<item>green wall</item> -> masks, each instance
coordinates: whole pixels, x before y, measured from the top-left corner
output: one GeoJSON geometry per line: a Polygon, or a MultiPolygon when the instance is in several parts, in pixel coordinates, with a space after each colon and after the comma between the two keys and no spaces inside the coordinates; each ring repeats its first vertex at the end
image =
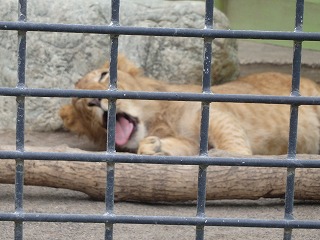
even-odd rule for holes
{"type": "MultiPolygon", "coordinates": [[[[236,30],[240,29],[249,30],[259,30],[282,31],[294,31],[295,15],[295,8],[296,0],[216,0],[216,6],[222,10],[229,18],[232,29],[236,30]]],[[[304,19],[303,30],[307,32],[320,32],[320,0],[305,0],[304,19]]],[[[302,47],[310,49],[320,50],[320,42],[304,42],[302,47]]],[[[262,41],[280,45],[292,46],[292,41],[282,41],[264,40],[262,41]]]]}

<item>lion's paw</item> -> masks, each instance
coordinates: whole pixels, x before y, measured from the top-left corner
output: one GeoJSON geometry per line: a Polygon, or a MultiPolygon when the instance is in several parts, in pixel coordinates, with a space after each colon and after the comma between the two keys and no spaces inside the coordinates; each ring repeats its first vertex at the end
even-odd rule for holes
{"type": "Polygon", "coordinates": [[[161,141],[159,137],[153,136],[149,136],[140,141],[139,146],[137,153],[143,155],[165,155],[164,151],[163,153],[162,150],[161,145],[161,141]]]}

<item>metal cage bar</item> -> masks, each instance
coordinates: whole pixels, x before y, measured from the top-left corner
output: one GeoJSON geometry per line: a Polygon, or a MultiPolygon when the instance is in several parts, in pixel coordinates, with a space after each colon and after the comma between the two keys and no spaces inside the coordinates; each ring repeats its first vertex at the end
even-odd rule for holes
{"type": "Polygon", "coordinates": [[[35,97],[61,97],[69,98],[73,97],[88,98],[129,99],[152,100],[181,101],[217,102],[249,103],[279,104],[284,104],[289,105],[293,104],[300,105],[320,105],[320,97],[314,96],[310,97],[302,96],[285,96],[267,95],[233,94],[217,94],[219,93],[211,94],[196,93],[180,92],[140,92],[128,91],[96,90],[60,89],[54,89],[20,88],[0,87],[0,94],[3,96],[12,96],[35,97]]]}
{"type": "Polygon", "coordinates": [[[103,162],[126,163],[135,163],[158,164],[185,165],[201,165],[224,166],[237,166],[260,167],[273,167],[282,168],[286,167],[303,168],[320,168],[320,159],[308,160],[297,159],[294,161],[287,161],[288,158],[281,159],[249,157],[220,157],[198,156],[149,156],[129,154],[113,153],[100,154],[92,153],[70,153],[48,152],[32,152],[24,151],[26,152],[8,151],[0,151],[0,159],[11,159],[22,158],[26,160],[44,160],[67,161],[90,162],[103,162]]]}
{"type": "MultiPolygon", "coordinates": [[[[202,94],[211,94],[211,70],[212,48],[212,38],[205,38],[203,48],[203,66],[202,89],[202,94]]],[[[201,112],[200,135],[200,156],[208,156],[208,136],[209,128],[210,106],[210,102],[202,102],[201,107],[202,111],[201,112]]],[[[205,217],[206,197],[206,192],[207,170],[208,165],[199,165],[198,176],[198,182],[197,205],[197,217],[205,217]]],[[[213,20],[214,0],[206,0],[205,17],[205,29],[213,29],[213,20]]],[[[196,239],[200,240],[204,239],[204,225],[196,225],[196,239]]]]}
{"type": "Polygon", "coordinates": [[[55,32],[82,33],[100,34],[123,35],[161,36],[183,37],[204,38],[223,38],[246,39],[258,39],[281,40],[306,41],[320,41],[320,32],[311,32],[269,31],[247,30],[231,30],[209,29],[172,28],[144,27],[118,26],[92,25],[70,24],[56,24],[40,23],[28,22],[24,23],[16,22],[0,21],[0,30],[9,30],[55,32]]]}
{"type": "MultiPolygon", "coordinates": [[[[109,99],[108,104],[108,110],[107,133],[107,153],[115,153],[115,139],[116,117],[116,99],[109,99]]],[[[114,215],[114,198],[115,162],[107,162],[107,171],[106,194],[106,215],[114,215]]],[[[117,91],[117,67],[118,45],[118,35],[111,35],[110,38],[111,43],[110,62],[110,75],[109,90],[113,91],[117,91]]],[[[119,25],[120,0],[111,0],[111,25],[115,26],[119,25]]],[[[113,223],[106,223],[105,228],[105,240],[113,240],[113,223]]]]}
{"type": "Polygon", "coordinates": [[[155,216],[133,215],[120,215],[82,214],[57,214],[35,213],[14,214],[10,213],[2,213],[0,216],[0,221],[14,221],[37,222],[60,222],[64,223],[68,222],[83,223],[102,223],[125,224],[147,224],[170,225],[180,225],[187,226],[185,225],[195,226],[199,225],[210,226],[233,227],[245,227],[268,228],[283,228],[306,229],[320,229],[320,221],[316,220],[288,220],[282,219],[280,220],[259,219],[233,218],[220,218],[198,217],[193,217],[155,216]]]}
{"type": "MultiPolygon", "coordinates": [[[[297,140],[298,128],[298,121],[299,105],[291,104],[290,119],[288,153],[288,157],[289,161],[295,161],[296,155],[297,140]]],[[[302,47],[302,41],[294,41],[293,59],[292,70],[292,85],[291,96],[299,96],[300,86],[301,57],[302,47]]],[[[287,168],[287,177],[285,199],[285,210],[284,217],[286,220],[290,220],[294,219],[293,213],[294,207],[294,199],[295,177],[295,168],[287,168]]],[[[304,13],[304,0],[297,0],[296,3],[295,26],[295,32],[302,32],[303,21],[304,13]]],[[[285,240],[292,240],[292,228],[285,228],[283,238],[285,240]]]]}
{"type": "Polygon", "coordinates": [[[292,229],[320,229],[320,221],[300,220],[295,220],[293,216],[294,204],[294,185],[296,168],[320,168],[320,160],[302,160],[297,158],[296,149],[299,105],[320,105],[320,97],[301,97],[299,93],[302,41],[320,41],[320,33],[302,32],[304,0],[296,0],[296,7],[295,30],[291,32],[271,31],[219,30],[213,28],[214,0],[206,0],[204,29],[164,28],[135,27],[121,26],[119,21],[120,11],[120,0],[111,0],[111,25],[93,25],[37,23],[27,22],[27,0],[19,0],[19,17],[17,22],[8,22],[0,21],[0,30],[14,30],[18,32],[18,82],[16,88],[8,88],[0,87],[0,96],[15,96],[17,100],[16,151],[0,151],[0,159],[16,159],[15,213],[0,213],[0,221],[15,221],[15,240],[23,239],[23,222],[68,222],[105,223],[105,239],[109,240],[113,239],[113,224],[151,224],[174,225],[187,225],[196,227],[196,239],[204,239],[205,226],[249,227],[270,228],[280,228],[284,229],[283,239],[288,240],[292,238],[292,229]],[[25,84],[26,42],[26,31],[83,33],[106,34],[110,35],[111,47],[110,60],[110,82],[108,90],[76,90],[54,89],[37,89],[27,88],[25,84]],[[119,35],[169,36],[174,37],[191,37],[204,39],[203,52],[203,70],[202,93],[142,92],[117,91],[117,71],[118,39],[119,35]],[[199,156],[186,157],[166,156],[146,156],[116,153],[115,148],[116,99],[134,99],[184,101],[197,101],[202,103],[200,140],[199,144],[200,148],[199,156]],[[78,97],[105,98],[109,100],[107,135],[107,150],[103,154],[85,153],[29,152],[24,150],[24,137],[25,97],[78,97]],[[290,96],[267,96],[227,94],[212,94],[210,89],[211,73],[212,38],[262,39],[285,40],[294,40],[294,47],[292,73],[292,90],[290,96]],[[242,157],[244,158],[208,157],[208,150],[209,108],[211,102],[258,103],[291,105],[288,153],[286,158],[277,160],[269,158],[242,157]],[[114,211],[114,180],[115,168],[117,163],[134,163],[194,165],[199,166],[198,177],[198,187],[197,212],[195,217],[145,216],[117,215],[114,211]],[[23,209],[24,160],[50,160],[96,162],[106,162],[106,185],[105,214],[67,214],[25,213],[23,209]],[[239,166],[262,167],[282,167],[287,168],[287,179],[284,218],[278,220],[227,218],[209,218],[205,216],[206,190],[206,172],[208,166],[239,166]]]}
{"type": "MultiPolygon", "coordinates": [[[[15,214],[23,214],[24,210],[23,209],[24,171],[24,158],[16,158],[15,191],[15,214]]],[[[24,151],[24,139],[25,117],[25,97],[21,96],[16,96],[17,107],[16,130],[16,150],[22,152],[24,151]]],[[[17,88],[21,89],[25,88],[25,79],[26,57],[26,45],[27,47],[26,31],[18,31],[18,77],[17,88]]],[[[18,22],[25,22],[27,19],[27,0],[19,0],[18,17],[18,22]]],[[[14,234],[14,239],[17,240],[23,239],[23,221],[15,221],[14,234]]]]}

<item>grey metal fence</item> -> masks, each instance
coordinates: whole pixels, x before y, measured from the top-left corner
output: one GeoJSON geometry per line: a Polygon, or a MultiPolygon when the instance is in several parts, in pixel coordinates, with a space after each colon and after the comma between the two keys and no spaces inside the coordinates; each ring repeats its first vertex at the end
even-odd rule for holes
{"type": "Polygon", "coordinates": [[[17,100],[16,151],[0,151],[0,159],[15,159],[16,163],[15,196],[15,212],[0,212],[0,221],[11,221],[15,223],[14,239],[23,239],[23,222],[60,222],[105,223],[105,239],[113,239],[113,224],[144,224],[185,225],[196,226],[196,239],[204,239],[205,227],[212,226],[243,227],[274,228],[284,228],[284,239],[292,239],[292,229],[298,228],[311,229],[320,229],[320,221],[302,220],[293,219],[295,168],[320,168],[320,160],[302,160],[297,158],[296,153],[298,106],[303,105],[320,105],[320,97],[305,97],[299,96],[302,41],[320,41],[320,33],[302,32],[304,5],[304,0],[296,0],[296,18],[294,31],[290,32],[273,31],[217,30],[213,28],[213,14],[214,0],[206,0],[206,11],[203,29],[157,28],[120,26],[119,18],[120,0],[111,0],[112,9],[111,24],[107,26],[33,23],[27,21],[27,0],[19,0],[18,22],[6,22],[0,21],[0,31],[18,31],[18,79],[16,88],[0,87],[0,96],[15,96],[17,100]],[[203,93],[188,93],[138,92],[117,91],[117,69],[118,39],[119,35],[142,35],[202,38],[204,39],[203,74],[203,93]],[[105,34],[110,36],[111,41],[110,90],[102,91],[86,90],[40,89],[28,88],[25,83],[26,55],[26,36],[28,31],[105,34]],[[150,156],[130,155],[115,153],[115,139],[116,99],[144,99],[190,101],[202,101],[202,110],[200,142],[200,151],[198,157],[150,156]],[[85,154],[45,152],[29,152],[24,150],[24,127],[25,109],[24,105],[26,97],[84,97],[109,98],[107,149],[105,155],[90,153],[85,154]],[[292,92],[290,96],[267,96],[210,94],[210,72],[212,48],[212,42],[214,38],[261,39],[293,40],[294,45],[292,79],[292,92]],[[291,105],[291,111],[288,153],[286,159],[278,160],[265,158],[261,159],[252,157],[238,159],[208,157],[208,136],[209,106],[211,102],[229,102],[286,104],[291,105]],[[23,207],[24,173],[24,160],[53,160],[74,161],[98,162],[106,162],[107,166],[106,193],[106,205],[105,214],[65,214],[31,213],[25,212],[23,207]],[[151,216],[119,215],[114,213],[114,172],[116,163],[130,163],[199,165],[197,212],[196,216],[177,217],[171,216],[151,216]],[[227,166],[276,167],[287,167],[287,181],[284,214],[284,218],[276,220],[260,219],[228,218],[210,218],[205,216],[206,202],[206,173],[207,167],[212,165],[227,166]]]}

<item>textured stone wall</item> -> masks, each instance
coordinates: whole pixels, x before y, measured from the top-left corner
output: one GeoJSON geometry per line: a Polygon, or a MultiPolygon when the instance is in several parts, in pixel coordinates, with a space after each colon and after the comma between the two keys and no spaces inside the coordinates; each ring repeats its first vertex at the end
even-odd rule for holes
{"type": "MultiPolygon", "coordinates": [[[[28,87],[41,88],[72,88],[77,79],[89,71],[103,64],[108,57],[110,44],[108,35],[31,32],[27,32],[27,58],[26,81],[28,87]]],[[[194,38],[183,38],[140,36],[119,36],[119,50],[144,69],[147,75],[161,80],[179,83],[200,83],[202,74],[202,52],[203,40],[194,38]]],[[[128,1],[122,0],[120,19],[122,25],[132,26],[157,27],[203,28],[205,6],[203,2],[195,1],[181,1],[176,2],[164,1],[152,1],[144,0],[128,1]]],[[[110,24],[110,2],[103,0],[56,0],[51,2],[40,0],[28,0],[28,21],[46,23],[91,24],[101,25],[110,24]]],[[[26,129],[46,131],[59,129],[62,125],[58,115],[59,106],[69,100],[54,98],[26,98],[26,129]]],[[[232,80],[238,75],[237,47],[235,40],[214,39],[212,73],[215,83],[232,80]]],[[[0,87],[15,87],[17,80],[17,31],[0,31],[0,87]]],[[[16,105],[14,97],[0,97],[0,129],[15,127],[15,114],[16,105]]],[[[0,21],[16,21],[18,17],[16,0],[7,0],[0,5],[0,21]]],[[[215,14],[215,27],[219,29],[229,29],[229,23],[225,16],[217,10],[215,14]]]]}

